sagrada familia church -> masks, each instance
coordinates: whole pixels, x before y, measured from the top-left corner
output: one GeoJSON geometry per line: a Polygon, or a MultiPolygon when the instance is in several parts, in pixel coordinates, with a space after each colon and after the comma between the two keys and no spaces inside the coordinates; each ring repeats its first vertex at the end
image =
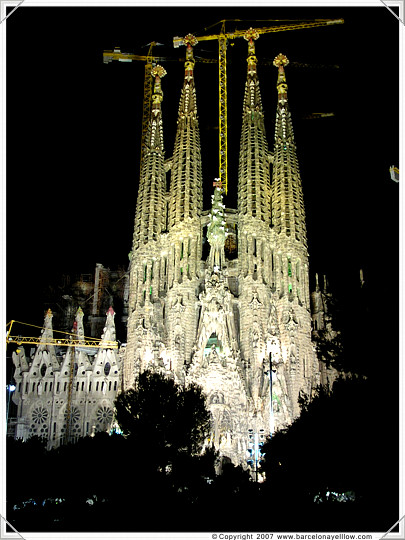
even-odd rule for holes
{"type": "MultiPolygon", "coordinates": [[[[17,408],[14,436],[26,439],[33,434],[47,437],[49,448],[100,431],[110,431],[114,426],[114,401],[118,393],[132,387],[138,374],[146,370],[156,371],[184,386],[194,382],[201,386],[212,416],[210,442],[234,463],[246,463],[263,440],[276,430],[288,426],[299,414],[299,396],[303,393],[310,396],[316,386],[327,382],[332,372],[317,356],[313,338],[314,331],[325,328],[324,293],[319,287],[310,295],[306,226],[302,187],[287,93],[285,69],[289,60],[281,53],[273,61],[278,73],[275,91],[277,98],[274,146],[270,149],[266,133],[257,69],[254,36],[253,32],[246,34],[248,44],[247,73],[243,106],[240,142],[237,209],[225,208],[221,181],[205,182],[205,188],[212,191],[212,204],[210,210],[203,210],[203,186],[199,126],[194,75],[193,36],[185,37],[187,52],[173,155],[165,158],[162,113],[163,101],[162,82],[165,71],[159,64],[153,68],[154,85],[151,114],[142,161],[129,270],[126,277],[127,342],[115,347],[115,312],[108,308],[101,338],[97,347],[58,347],[51,344],[55,338],[51,310],[47,312],[39,343],[29,358],[21,346],[13,353],[15,390],[12,398],[17,408]],[[205,241],[209,249],[203,257],[205,241]]],[[[75,335],[84,340],[83,310],[76,312],[75,335]]]]}

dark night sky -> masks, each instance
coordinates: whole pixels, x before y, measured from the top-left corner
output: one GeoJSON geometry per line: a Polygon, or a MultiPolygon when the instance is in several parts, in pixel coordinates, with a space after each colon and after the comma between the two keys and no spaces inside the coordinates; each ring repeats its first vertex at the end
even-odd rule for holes
{"type": "MultiPolygon", "coordinates": [[[[399,162],[398,122],[399,81],[398,68],[399,21],[382,5],[377,7],[282,7],[33,7],[23,5],[7,19],[7,319],[43,324],[42,287],[63,273],[92,273],[97,262],[112,268],[128,265],[138,184],[144,63],[103,65],[102,52],[120,45],[122,51],[146,54],[146,44],[153,40],[164,44],[155,54],[177,58],[184,55],[184,49],[173,49],[172,38],[178,35],[216,33],[220,26],[204,29],[223,19],[242,19],[226,27],[269,26],[268,19],[344,18],[344,25],[262,35],[255,45],[259,61],[284,53],[292,62],[323,66],[316,68],[287,67],[288,93],[297,143],[307,217],[311,273],[326,273],[337,288],[357,284],[361,267],[379,303],[390,289],[396,299],[398,288],[398,185],[389,179],[389,166],[399,162]],[[334,112],[333,117],[310,120],[303,117],[315,112],[334,112]]],[[[195,73],[203,155],[203,174],[207,206],[213,179],[217,174],[217,65],[197,63],[195,73]]],[[[237,163],[247,46],[243,39],[236,39],[228,47],[230,161],[228,206],[236,207],[237,163]]],[[[184,65],[178,62],[165,62],[168,75],[163,79],[166,158],[171,155],[184,65]]],[[[272,146],[276,103],[276,68],[259,64],[259,75],[269,142],[272,146]]],[[[204,42],[196,46],[194,55],[216,58],[217,42],[204,42]]]]}

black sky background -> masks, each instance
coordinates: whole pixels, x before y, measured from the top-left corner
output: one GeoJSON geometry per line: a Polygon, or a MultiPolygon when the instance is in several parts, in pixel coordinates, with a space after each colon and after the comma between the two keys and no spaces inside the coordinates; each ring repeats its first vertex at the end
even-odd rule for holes
{"type": "MultiPolygon", "coordinates": [[[[226,29],[270,26],[268,19],[344,18],[346,24],[262,35],[256,43],[259,77],[269,143],[272,147],[277,94],[276,89],[277,69],[259,61],[272,60],[280,51],[293,63],[310,64],[309,68],[287,66],[288,94],[297,144],[307,218],[311,280],[316,272],[327,275],[332,286],[341,295],[359,285],[359,271],[362,267],[374,303],[391,311],[391,320],[397,325],[398,277],[398,185],[389,178],[389,165],[399,165],[399,129],[398,20],[384,7],[254,7],[247,7],[33,7],[22,5],[7,19],[7,318],[42,325],[44,313],[42,290],[62,274],[92,273],[97,262],[112,269],[127,265],[131,245],[138,184],[144,68],[143,62],[102,64],[102,51],[119,45],[122,51],[145,55],[152,40],[165,44],[155,48],[155,54],[173,58],[184,57],[184,48],[174,50],[171,39],[191,33],[198,35],[219,32],[219,25],[203,30],[223,19],[238,19],[242,22],[227,23],[226,29]],[[333,112],[333,117],[306,120],[308,113],[333,112]]],[[[209,208],[212,181],[218,174],[218,86],[217,65],[197,63],[195,70],[202,148],[205,209],[209,208]]],[[[226,206],[237,208],[237,163],[248,44],[241,38],[229,42],[228,55],[229,186],[226,206]]],[[[162,83],[166,158],[172,155],[178,105],[184,70],[182,62],[162,62],[168,73],[162,83]]],[[[217,41],[198,43],[194,55],[217,58],[217,41]]]]}
{"type": "MultiPolygon", "coordinates": [[[[103,64],[102,51],[119,45],[122,51],[146,55],[150,41],[163,43],[154,54],[177,59],[184,56],[184,48],[173,49],[173,36],[219,32],[220,25],[210,26],[224,19],[241,19],[236,23],[227,23],[226,29],[270,26],[268,19],[297,19],[344,18],[345,24],[262,35],[256,43],[259,78],[269,144],[272,147],[277,98],[277,70],[270,63],[279,52],[286,54],[292,64],[286,67],[288,91],[302,179],[307,222],[311,285],[316,272],[326,274],[338,300],[342,301],[354,357],[359,354],[372,365],[377,383],[376,402],[370,403],[371,415],[378,411],[385,424],[376,424],[376,444],[390,445],[396,461],[398,412],[399,186],[389,178],[389,166],[399,164],[399,22],[384,5],[373,7],[287,7],[283,7],[170,7],[33,7],[23,4],[7,19],[7,130],[6,221],[6,318],[42,326],[44,318],[44,291],[49,283],[59,283],[62,274],[93,273],[97,262],[113,269],[127,266],[131,247],[139,173],[144,67],[143,62],[103,64]],[[366,307],[359,311],[359,269],[364,269],[366,307]],[[333,112],[333,117],[306,119],[310,113],[333,112]],[[296,67],[294,63],[307,64],[312,67],[296,67]]],[[[213,180],[218,174],[218,65],[196,63],[195,76],[202,148],[204,192],[204,208],[208,210],[213,180]]],[[[226,205],[236,209],[237,193],[237,164],[248,44],[240,38],[228,43],[228,86],[229,184],[226,205]]],[[[162,82],[164,95],[163,108],[166,157],[172,156],[178,106],[184,71],[181,61],[162,62],[168,73],[162,82]]],[[[194,54],[217,59],[217,41],[199,43],[194,54]]],[[[375,467],[385,475],[386,464],[378,461],[375,467]]]]}

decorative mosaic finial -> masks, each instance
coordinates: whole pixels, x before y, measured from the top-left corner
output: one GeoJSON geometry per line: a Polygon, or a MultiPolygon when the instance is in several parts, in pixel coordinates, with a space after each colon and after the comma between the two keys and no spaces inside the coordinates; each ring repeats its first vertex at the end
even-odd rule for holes
{"type": "Polygon", "coordinates": [[[255,49],[254,40],[256,40],[259,38],[259,34],[256,29],[251,28],[245,32],[244,39],[249,42],[248,43],[248,56],[247,61],[249,65],[254,65],[257,63],[257,59],[255,55],[255,49]]]}
{"type": "Polygon", "coordinates": [[[163,78],[167,73],[164,67],[160,65],[157,65],[152,68],[151,73],[152,76],[158,78],[163,78]]]}
{"type": "MultiPolygon", "coordinates": [[[[167,73],[165,69],[161,65],[157,65],[152,68],[151,73],[152,77],[155,77],[154,92],[153,90],[152,100],[153,104],[160,104],[163,99],[163,93],[161,87],[161,80],[167,73]]],[[[156,115],[159,109],[153,108],[152,113],[156,115]]]]}
{"type": "Polygon", "coordinates": [[[213,185],[216,189],[217,188],[221,190],[224,191],[224,189],[222,181],[220,178],[216,178],[214,182],[213,181],[213,185]]]}
{"type": "Polygon", "coordinates": [[[283,66],[285,66],[289,64],[289,61],[287,57],[281,53],[275,57],[275,58],[273,62],[274,66],[278,67],[283,66]]]}
{"type": "Polygon", "coordinates": [[[197,38],[195,36],[191,34],[187,34],[183,40],[184,43],[187,47],[188,48],[189,46],[194,47],[198,42],[197,38]]]}
{"type": "Polygon", "coordinates": [[[288,87],[286,81],[284,67],[289,64],[288,58],[284,55],[280,53],[274,60],[273,63],[278,69],[278,73],[277,88],[279,96],[279,99],[287,99],[287,89],[288,87]]]}
{"type": "Polygon", "coordinates": [[[166,70],[161,65],[157,65],[152,68],[151,73],[152,77],[155,77],[154,94],[162,94],[160,83],[162,78],[167,74],[166,70]]]}
{"type": "Polygon", "coordinates": [[[193,72],[195,61],[193,55],[193,48],[198,42],[197,38],[193,34],[188,34],[183,41],[186,46],[186,52],[185,71],[185,75],[188,80],[193,77],[193,72]]]}
{"type": "Polygon", "coordinates": [[[259,32],[251,27],[246,31],[244,38],[245,40],[249,41],[253,40],[257,40],[259,37],[259,32]]]}

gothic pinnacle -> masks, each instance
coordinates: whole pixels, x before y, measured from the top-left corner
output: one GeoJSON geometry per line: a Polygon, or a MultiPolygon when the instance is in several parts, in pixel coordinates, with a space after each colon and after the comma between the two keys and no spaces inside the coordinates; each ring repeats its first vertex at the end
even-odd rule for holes
{"type": "Polygon", "coordinates": [[[242,129],[240,143],[238,185],[238,206],[240,214],[249,217],[256,217],[266,224],[270,224],[270,173],[268,164],[269,153],[265,130],[263,109],[261,99],[257,69],[257,61],[254,42],[259,37],[259,33],[254,29],[250,29],[244,33],[244,38],[248,43],[247,74],[242,113],[242,129]]]}
{"type": "Polygon", "coordinates": [[[274,60],[273,63],[278,69],[278,74],[277,87],[279,98],[279,100],[287,100],[287,89],[288,87],[286,82],[284,66],[288,65],[289,61],[286,56],[280,53],[274,60]]]}
{"type": "MultiPolygon", "coordinates": [[[[161,65],[155,65],[151,71],[151,75],[154,79],[154,86],[152,96],[151,115],[145,137],[145,149],[143,156],[136,209],[132,251],[134,256],[138,248],[153,241],[154,245],[164,227],[164,212],[165,204],[164,200],[165,194],[164,149],[162,110],[163,93],[160,80],[166,75],[166,71],[161,65]]],[[[135,268],[137,263],[133,262],[135,268]]]]}
{"type": "Polygon", "coordinates": [[[194,69],[193,46],[198,42],[193,35],[189,34],[181,41],[186,47],[185,71],[178,111],[178,118],[171,171],[170,194],[168,213],[168,226],[170,231],[174,226],[179,226],[182,221],[190,219],[194,222],[200,216],[202,209],[202,187],[201,154],[194,75],[194,69]]]}

